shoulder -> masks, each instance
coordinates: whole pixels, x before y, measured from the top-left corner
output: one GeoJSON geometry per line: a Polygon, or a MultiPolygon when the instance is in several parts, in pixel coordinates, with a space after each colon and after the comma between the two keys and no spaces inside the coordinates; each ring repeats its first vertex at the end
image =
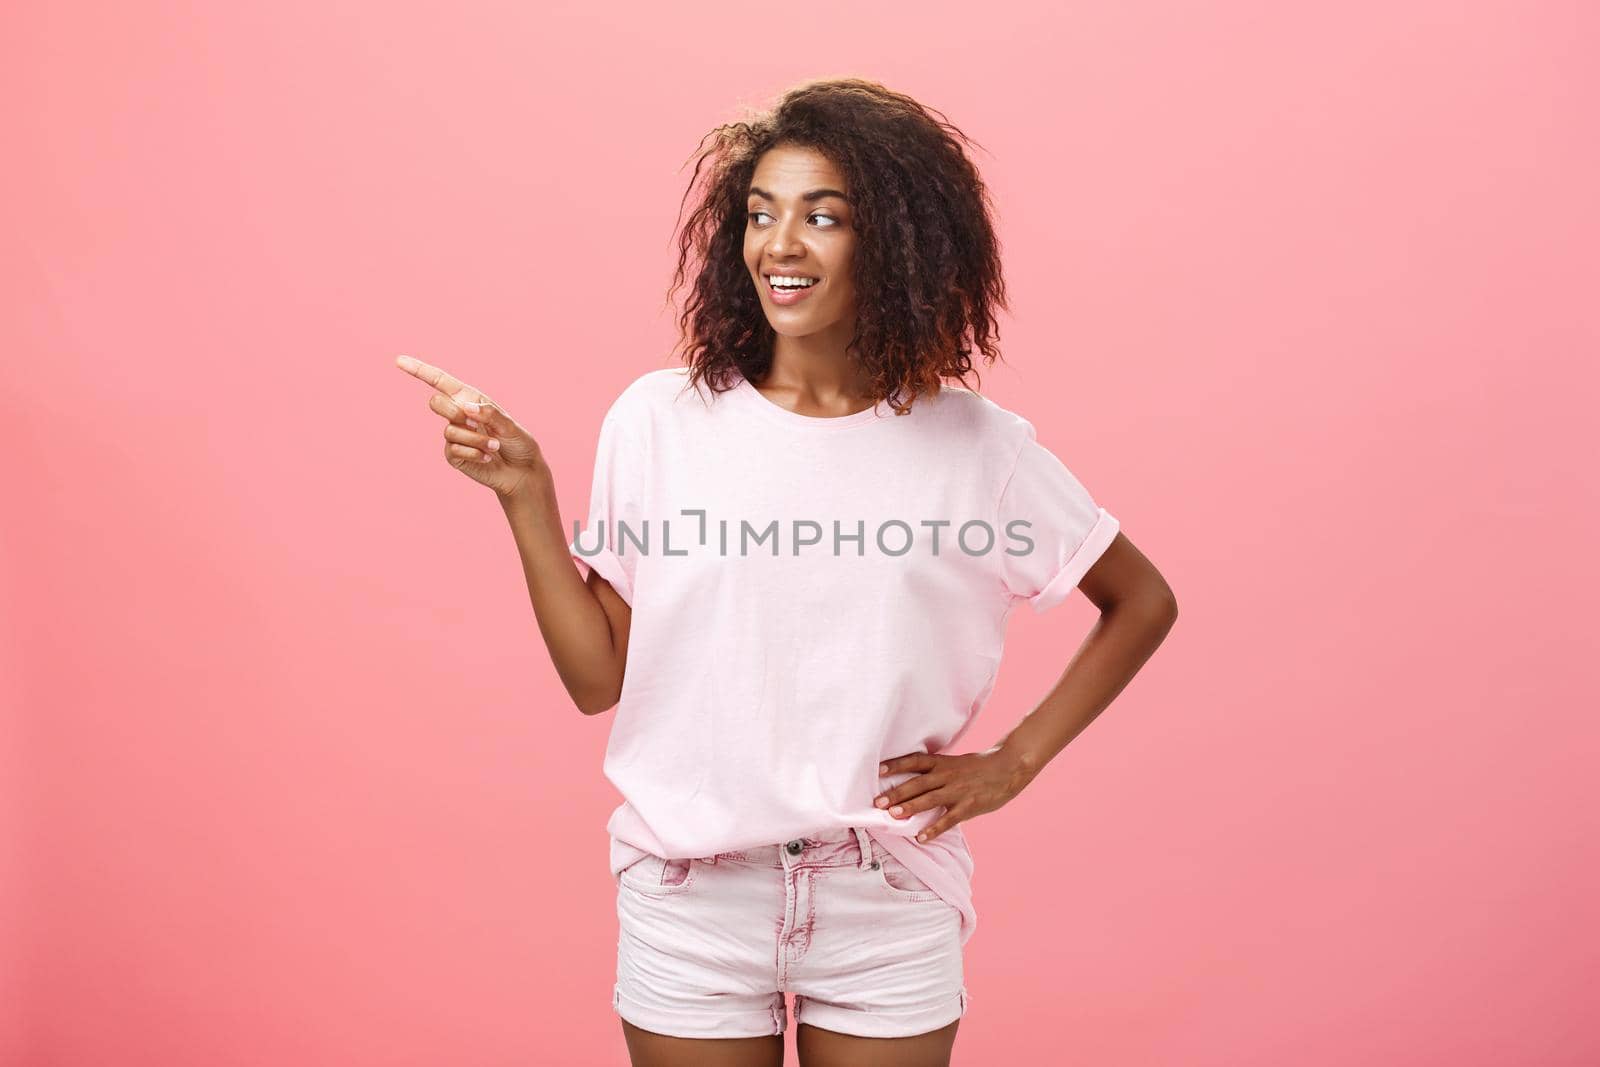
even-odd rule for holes
{"type": "Polygon", "coordinates": [[[961,386],[946,384],[933,399],[932,407],[948,432],[955,432],[1014,456],[1023,443],[1036,437],[1035,429],[1029,420],[984,395],[961,386]]]}
{"type": "Polygon", "coordinates": [[[686,369],[667,367],[643,372],[630,381],[621,391],[611,406],[613,410],[637,410],[654,406],[670,399],[670,394],[675,393],[686,379],[686,369]]]}
{"type": "Polygon", "coordinates": [[[631,423],[648,423],[656,420],[678,405],[695,402],[696,394],[689,384],[689,369],[685,367],[664,367],[641,373],[626,385],[607,410],[605,417],[607,421],[620,420],[631,423]]]}

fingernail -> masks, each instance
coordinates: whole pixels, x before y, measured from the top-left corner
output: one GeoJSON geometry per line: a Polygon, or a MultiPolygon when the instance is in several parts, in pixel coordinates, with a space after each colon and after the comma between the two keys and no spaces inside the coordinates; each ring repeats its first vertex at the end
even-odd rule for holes
{"type": "Polygon", "coordinates": [[[875,801],[875,806],[880,807],[884,807],[887,803],[886,798],[882,797],[878,797],[875,801]]]}
{"type": "Polygon", "coordinates": [[[902,814],[903,808],[897,805],[889,809],[891,814],[898,815],[902,814]]]}
{"type": "Polygon", "coordinates": [[[490,439],[487,443],[489,450],[498,450],[500,447],[500,442],[496,439],[490,439]]]}
{"type": "Polygon", "coordinates": [[[887,764],[880,764],[879,771],[880,775],[887,775],[887,764]]]}
{"type": "Polygon", "coordinates": [[[929,838],[926,832],[922,832],[917,835],[917,839],[920,841],[925,841],[929,838]]]}
{"type": "Polygon", "coordinates": [[[462,405],[465,410],[475,413],[480,412],[480,405],[475,402],[462,402],[462,405]]]}

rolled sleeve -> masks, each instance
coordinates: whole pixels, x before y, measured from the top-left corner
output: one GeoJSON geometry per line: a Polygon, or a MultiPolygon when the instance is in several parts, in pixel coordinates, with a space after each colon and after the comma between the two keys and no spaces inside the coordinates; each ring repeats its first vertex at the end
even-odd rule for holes
{"type": "Polygon", "coordinates": [[[1001,577],[1008,596],[1027,600],[1035,613],[1041,613],[1063,602],[1117,536],[1120,521],[1097,503],[1079,479],[1053,453],[1037,442],[1033,428],[1029,423],[1014,468],[1000,496],[1001,577]]]}

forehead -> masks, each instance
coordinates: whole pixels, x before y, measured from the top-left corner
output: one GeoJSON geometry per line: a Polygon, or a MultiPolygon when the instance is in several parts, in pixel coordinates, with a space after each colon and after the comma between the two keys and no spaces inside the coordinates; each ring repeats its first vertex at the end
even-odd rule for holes
{"type": "Polygon", "coordinates": [[[844,176],[829,158],[816,150],[800,146],[780,145],[767,150],[758,160],[751,179],[752,184],[774,192],[796,193],[822,186],[834,188],[849,193],[844,176]]]}

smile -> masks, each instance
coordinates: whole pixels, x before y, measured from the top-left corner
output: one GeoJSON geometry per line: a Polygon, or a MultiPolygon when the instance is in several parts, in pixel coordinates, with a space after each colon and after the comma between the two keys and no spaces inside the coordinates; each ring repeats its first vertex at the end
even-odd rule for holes
{"type": "Polygon", "coordinates": [[[774,303],[783,306],[793,305],[806,298],[812,290],[820,283],[820,279],[809,277],[789,277],[769,274],[766,278],[770,298],[774,303]]]}

